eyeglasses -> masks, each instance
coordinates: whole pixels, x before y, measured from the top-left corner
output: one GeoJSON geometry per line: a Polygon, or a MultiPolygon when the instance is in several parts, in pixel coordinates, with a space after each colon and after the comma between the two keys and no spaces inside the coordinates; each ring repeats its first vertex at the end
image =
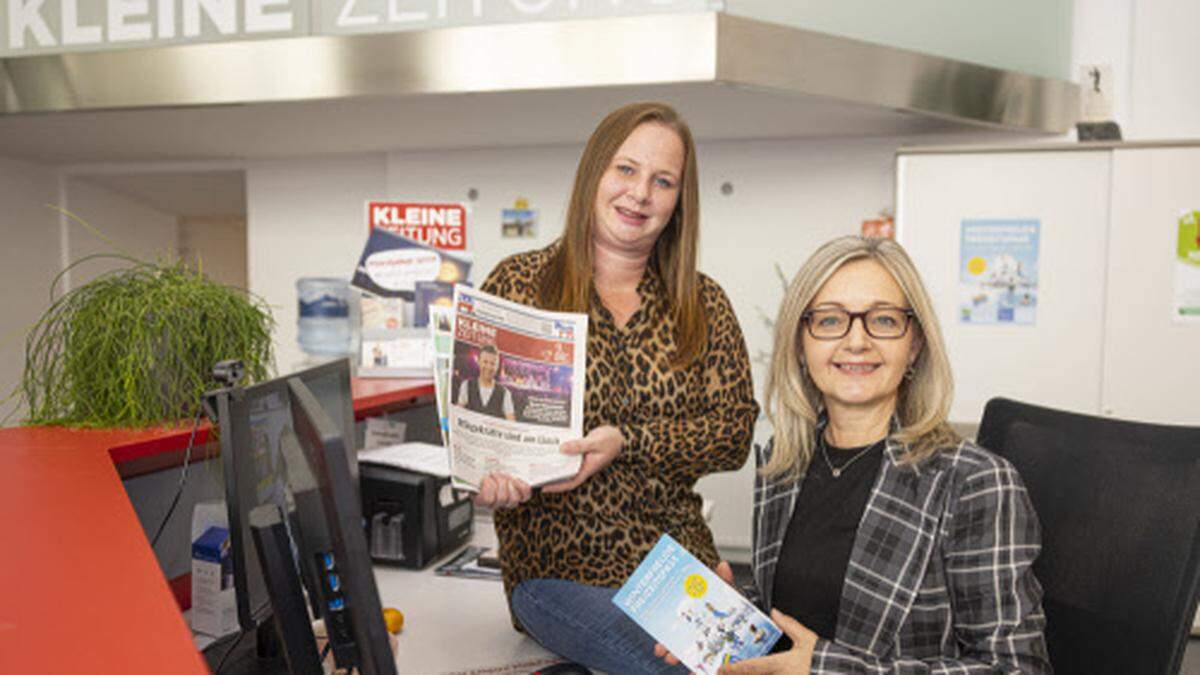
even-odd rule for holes
{"type": "Polygon", "coordinates": [[[819,340],[832,340],[839,339],[847,335],[855,319],[861,319],[867,334],[875,339],[897,339],[904,336],[914,315],[913,310],[890,307],[880,307],[861,312],[849,312],[843,309],[834,308],[810,310],[802,314],[802,321],[807,323],[809,332],[812,337],[819,340]]]}

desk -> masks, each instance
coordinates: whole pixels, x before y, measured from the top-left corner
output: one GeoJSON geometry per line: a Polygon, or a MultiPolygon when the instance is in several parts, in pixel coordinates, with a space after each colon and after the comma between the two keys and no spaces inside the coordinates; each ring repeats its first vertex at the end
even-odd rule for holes
{"type": "MultiPolygon", "coordinates": [[[[5,545],[0,559],[0,579],[6,584],[0,596],[0,673],[116,673],[132,675],[208,673],[121,482],[118,464],[183,451],[190,429],[86,430],[39,427],[0,428],[0,539],[5,545]]],[[[356,414],[364,415],[432,395],[431,380],[374,380],[355,384],[356,414]]]]}
{"type": "MultiPolygon", "coordinates": [[[[374,567],[382,605],[396,607],[405,614],[405,625],[397,643],[397,665],[400,673],[485,673],[489,675],[522,674],[561,660],[527,636],[512,628],[501,582],[497,581],[438,576],[432,571],[441,560],[425,570],[417,571],[381,566],[374,567]]],[[[479,520],[471,543],[482,546],[495,546],[495,535],[490,521],[479,520]]]]}

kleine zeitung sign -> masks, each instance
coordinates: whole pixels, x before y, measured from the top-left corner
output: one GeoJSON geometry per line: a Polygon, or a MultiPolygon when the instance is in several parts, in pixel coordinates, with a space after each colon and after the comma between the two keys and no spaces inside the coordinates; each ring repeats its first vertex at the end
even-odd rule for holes
{"type": "Polygon", "coordinates": [[[0,0],[0,57],[159,46],[177,44],[318,35],[397,32],[407,30],[505,23],[724,10],[725,0],[0,0]]]}
{"type": "Polygon", "coordinates": [[[436,248],[447,250],[465,250],[467,215],[465,206],[461,204],[437,203],[369,201],[367,205],[368,224],[372,229],[377,227],[436,248]]]}

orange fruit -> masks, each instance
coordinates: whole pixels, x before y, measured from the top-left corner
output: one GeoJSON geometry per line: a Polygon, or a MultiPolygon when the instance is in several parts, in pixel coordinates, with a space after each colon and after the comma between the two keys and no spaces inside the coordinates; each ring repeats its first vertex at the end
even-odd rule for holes
{"type": "Polygon", "coordinates": [[[392,634],[398,634],[402,630],[404,623],[404,614],[397,609],[388,607],[383,609],[383,617],[388,631],[392,634]]]}

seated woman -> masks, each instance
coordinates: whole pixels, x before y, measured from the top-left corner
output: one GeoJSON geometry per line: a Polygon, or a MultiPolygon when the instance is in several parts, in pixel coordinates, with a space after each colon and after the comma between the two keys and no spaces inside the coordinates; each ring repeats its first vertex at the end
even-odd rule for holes
{"type": "Polygon", "coordinates": [[[909,257],[891,240],[849,236],[826,243],[803,265],[788,289],[778,318],[766,399],[775,434],[772,443],[759,453],[753,516],[753,565],[759,604],[787,634],[773,655],[724,667],[722,673],[800,673],[1051,672],[1044,639],[1040,587],[1031,570],[1040,549],[1039,525],[1019,475],[1007,461],[955,435],[946,422],[952,396],[951,371],[931,301],[909,257]]]}
{"type": "Polygon", "coordinates": [[[549,649],[582,664],[614,673],[657,672],[668,668],[651,654],[652,639],[613,605],[611,598],[665,531],[707,564],[716,565],[718,556],[693,485],[706,473],[738,469],[747,459],[758,407],[754,401],[749,360],[740,328],[724,291],[696,269],[699,205],[695,150],[688,128],[673,109],[660,103],[639,103],[609,113],[591,136],[580,160],[562,237],[548,248],[512,256],[498,264],[480,288],[517,302],[548,309],[589,313],[584,438],[564,445],[564,451],[583,455],[582,468],[574,478],[537,491],[508,476],[494,474],[484,479],[475,503],[496,508],[495,523],[505,587],[516,624],[549,649]]]}

